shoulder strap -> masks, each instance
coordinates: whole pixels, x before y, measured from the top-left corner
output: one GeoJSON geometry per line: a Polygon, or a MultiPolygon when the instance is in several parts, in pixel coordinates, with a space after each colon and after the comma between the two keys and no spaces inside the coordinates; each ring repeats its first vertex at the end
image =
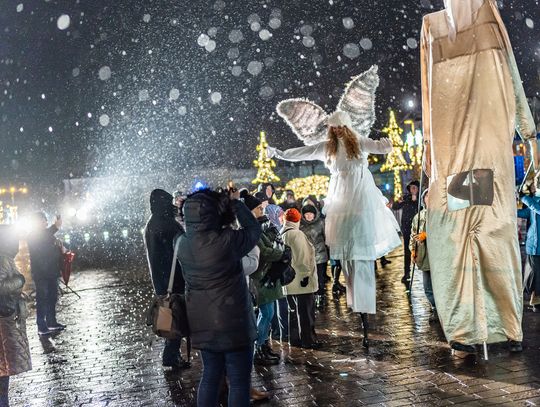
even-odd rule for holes
{"type": "Polygon", "coordinates": [[[179,236],[176,241],[175,245],[174,246],[174,250],[172,263],[171,270],[168,287],[167,292],[169,294],[171,294],[173,289],[174,279],[176,270],[176,266],[178,258],[178,254],[179,244],[181,236],[179,236]]]}

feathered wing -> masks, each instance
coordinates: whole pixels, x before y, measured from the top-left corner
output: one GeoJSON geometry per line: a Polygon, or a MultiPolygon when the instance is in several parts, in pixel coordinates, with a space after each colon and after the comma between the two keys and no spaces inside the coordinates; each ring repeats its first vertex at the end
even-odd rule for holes
{"type": "Polygon", "coordinates": [[[288,99],[281,102],[277,105],[277,112],[286,122],[301,141],[306,145],[313,145],[326,139],[326,125],[327,113],[318,105],[308,100],[302,99],[288,99]]]}
{"type": "Polygon", "coordinates": [[[339,102],[337,109],[342,110],[348,113],[352,119],[354,130],[361,136],[368,137],[371,129],[375,121],[375,93],[379,84],[378,65],[373,65],[370,69],[357,76],[353,77],[346,87],[344,93],[339,102]]]}

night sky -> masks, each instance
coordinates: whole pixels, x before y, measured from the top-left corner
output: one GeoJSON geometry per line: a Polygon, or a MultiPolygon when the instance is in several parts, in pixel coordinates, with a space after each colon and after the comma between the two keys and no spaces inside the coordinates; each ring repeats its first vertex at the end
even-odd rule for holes
{"type": "MultiPolygon", "coordinates": [[[[390,0],[237,1],[159,0],[0,0],[0,182],[52,183],[70,177],[133,174],[165,171],[181,173],[186,166],[249,166],[254,158],[259,129],[267,130],[270,143],[283,148],[301,144],[274,112],[278,101],[292,97],[307,97],[333,111],[347,79],[378,63],[381,81],[378,94],[377,128],[384,126],[389,106],[401,110],[400,117],[420,110],[419,52],[418,44],[422,15],[441,9],[443,0],[402,1],[390,0]],[[410,100],[416,103],[416,108],[407,107],[410,100]]],[[[513,45],[528,97],[540,94],[540,9],[538,0],[510,1],[499,2],[513,45]]]]}

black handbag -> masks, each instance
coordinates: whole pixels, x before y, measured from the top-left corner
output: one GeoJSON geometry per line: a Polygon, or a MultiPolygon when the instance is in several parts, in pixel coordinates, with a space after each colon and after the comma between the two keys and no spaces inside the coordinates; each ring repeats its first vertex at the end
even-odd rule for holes
{"type": "Polygon", "coordinates": [[[4,289],[0,289],[0,293],[4,291],[4,295],[0,295],[0,317],[8,317],[13,315],[19,311],[19,303],[21,298],[21,294],[22,288],[25,283],[25,277],[21,274],[17,273],[13,275],[8,277],[0,283],[4,289]]]}

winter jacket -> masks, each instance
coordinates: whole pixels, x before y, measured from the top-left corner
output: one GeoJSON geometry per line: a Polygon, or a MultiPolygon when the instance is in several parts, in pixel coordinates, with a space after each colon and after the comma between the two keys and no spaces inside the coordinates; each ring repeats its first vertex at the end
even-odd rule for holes
{"type": "Polygon", "coordinates": [[[218,212],[216,200],[204,193],[197,193],[187,199],[184,208],[186,231],[180,238],[178,252],[186,285],[186,300],[187,312],[191,333],[192,344],[194,348],[218,352],[226,352],[251,346],[257,335],[256,326],[251,297],[249,293],[242,265],[242,258],[248,254],[257,243],[261,235],[261,227],[247,207],[240,201],[233,201],[237,217],[242,229],[236,230],[222,225],[222,215],[218,212]]]}
{"type": "Polygon", "coordinates": [[[259,306],[270,303],[283,297],[283,293],[281,285],[279,281],[271,289],[261,284],[261,280],[270,269],[272,263],[280,260],[283,254],[283,250],[275,246],[277,235],[277,230],[268,220],[262,225],[263,232],[259,241],[257,244],[260,250],[259,266],[256,272],[251,275],[256,293],[257,306],[259,306]]]}
{"type": "Polygon", "coordinates": [[[269,204],[275,204],[274,196],[275,192],[275,188],[273,184],[269,183],[261,183],[263,184],[259,184],[257,191],[257,192],[261,192],[265,194],[266,198],[267,196],[266,191],[268,186],[269,187],[272,189],[272,196],[269,198],[268,199],[269,204]]]}
{"type": "Polygon", "coordinates": [[[528,206],[518,210],[518,217],[530,220],[530,225],[527,233],[526,246],[526,253],[529,255],[540,255],[540,197],[536,196],[533,197],[529,196],[522,196],[521,201],[528,206]]]}
{"type": "Polygon", "coordinates": [[[403,200],[400,202],[396,202],[392,205],[392,209],[397,210],[402,210],[401,223],[401,231],[404,236],[410,236],[410,233],[412,224],[412,220],[418,211],[418,200],[414,201],[412,199],[412,195],[408,194],[403,197],[403,200]]]}
{"type": "MultiPolygon", "coordinates": [[[[417,243],[411,238],[409,243],[409,247],[411,251],[416,253],[416,257],[415,261],[419,269],[423,271],[430,271],[429,259],[428,255],[427,246],[427,241],[425,240],[417,243]]],[[[426,221],[427,211],[424,209],[422,209],[419,214],[415,215],[412,222],[411,237],[415,235],[426,231],[426,221]]]]}
{"type": "MultiPolygon", "coordinates": [[[[26,317],[24,300],[21,299],[20,311],[9,317],[0,317],[0,377],[15,375],[27,371],[31,369],[31,363],[29,346],[26,334],[26,326],[25,319],[26,317]]],[[[7,240],[3,234],[7,229],[3,225],[0,234],[0,301],[3,296],[20,297],[25,281],[24,277],[18,272],[14,259],[16,251],[13,254],[12,245],[7,240]]],[[[18,240],[15,239],[18,246],[18,240]]]]}
{"type": "Polygon", "coordinates": [[[49,228],[38,230],[30,234],[27,239],[29,252],[32,278],[35,280],[40,280],[59,277],[61,268],[61,249],[55,236],[59,229],[55,225],[51,225],[49,228]]]}
{"type": "MultiPolygon", "coordinates": [[[[328,253],[325,241],[325,226],[324,219],[322,219],[318,210],[313,221],[309,222],[303,216],[300,225],[300,230],[304,233],[315,248],[316,258],[316,263],[319,264],[323,263],[327,263],[328,259],[328,253]]],[[[302,215],[304,215],[304,208],[302,208],[302,215]]]]}
{"type": "MultiPolygon", "coordinates": [[[[152,192],[151,203],[151,210],[152,214],[144,230],[144,241],[149,268],[155,293],[158,295],[164,295],[167,293],[174,251],[174,238],[185,231],[175,218],[174,208],[172,204],[172,196],[166,192],[161,190],[156,190],[152,192]]],[[[185,285],[181,270],[181,266],[177,263],[175,278],[173,285],[173,293],[184,293],[185,285]]]]}
{"type": "Polygon", "coordinates": [[[315,257],[315,250],[313,246],[309,241],[305,234],[299,230],[299,223],[295,223],[286,221],[281,232],[284,243],[292,248],[292,260],[291,264],[296,274],[294,280],[288,285],[282,288],[285,295],[293,295],[315,293],[318,289],[318,282],[315,257]],[[301,282],[308,276],[308,285],[302,288],[301,282]]]}

